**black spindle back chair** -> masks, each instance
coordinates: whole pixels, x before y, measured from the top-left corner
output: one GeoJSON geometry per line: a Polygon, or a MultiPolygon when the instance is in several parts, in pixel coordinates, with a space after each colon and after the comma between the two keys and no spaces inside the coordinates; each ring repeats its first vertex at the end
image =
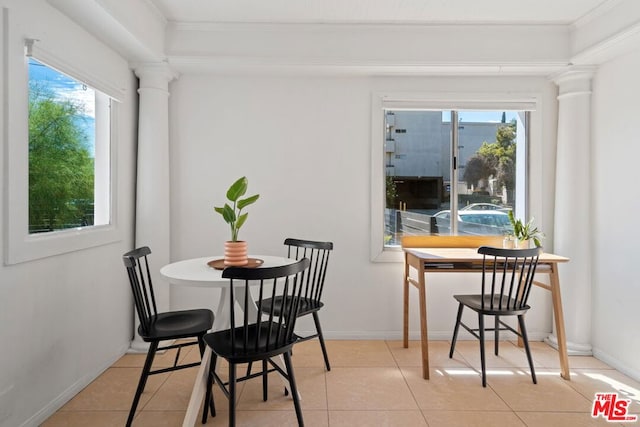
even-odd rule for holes
{"type": "Polygon", "coordinates": [[[331,370],[318,313],[323,306],[322,298],[327,270],[330,255],[333,248],[333,243],[329,242],[305,240],[292,238],[286,238],[283,244],[287,246],[287,257],[297,259],[310,258],[310,272],[306,279],[299,315],[300,317],[311,314],[313,317],[316,333],[298,338],[301,342],[315,338],[319,340],[327,371],[331,370]]]}
{"type": "MultiPolygon", "coordinates": [[[[293,369],[291,363],[291,349],[298,338],[294,332],[295,324],[301,305],[302,294],[310,263],[309,259],[304,258],[294,263],[277,267],[257,268],[228,267],[223,272],[223,278],[230,278],[229,291],[230,317],[231,325],[230,329],[215,332],[205,335],[204,340],[212,351],[207,388],[206,401],[211,400],[213,380],[217,383],[229,400],[229,426],[235,426],[236,383],[261,376],[263,380],[263,393],[266,401],[267,374],[276,371],[289,383],[299,425],[303,426],[303,421],[293,369]],[[254,374],[248,373],[244,377],[237,378],[237,364],[262,361],[262,371],[254,374]],[[227,359],[229,366],[228,382],[223,381],[215,371],[217,356],[227,359]],[[237,288],[242,288],[245,297],[241,304],[235,304],[237,288]],[[278,306],[271,304],[267,307],[264,301],[279,299],[287,302],[278,306]],[[250,298],[252,287],[259,297],[254,301],[250,298]],[[284,360],[283,367],[275,357],[281,354],[284,360]],[[268,363],[273,368],[267,369],[268,363]]],[[[208,412],[205,404],[202,422],[206,422],[208,412]]],[[[210,412],[215,417],[215,410],[210,412]]]]}
{"type": "Polygon", "coordinates": [[[140,324],[138,328],[138,333],[143,340],[150,343],[145,362],[127,421],[127,427],[132,424],[140,397],[145,387],[148,376],[152,375],[201,365],[200,362],[190,363],[179,365],[180,351],[184,347],[198,345],[201,357],[205,348],[203,337],[212,327],[214,319],[213,311],[206,309],[200,309],[164,312],[158,312],[153,288],[151,271],[148,257],[151,253],[150,247],[144,246],[128,252],[123,255],[123,261],[127,271],[136,310],[140,324]],[[151,370],[156,351],[177,349],[173,366],[161,369],[151,370]],[[196,337],[196,340],[159,347],[160,342],[177,340],[196,337]]]}
{"type": "Polygon", "coordinates": [[[481,286],[481,293],[470,295],[453,295],[459,303],[459,307],[450,350],[449,357],[453,357],[458,332],[460,325],[480,341],[482,384],[486,388],[486,369],[484,345],[485,337],[485,331],[494,331],[494,353],[498,356],[499,330],[509,330],[522,338],[531,372],[533,382],[537,383],[525,326],[524,316],[529,309],[528,301],[533,283],[541,248],[523,249],[508,249],[489,247],[478,248],[478,253],[483,255],[481,286]],[[461,321],[464,306],[478,312],[478,328],[473,330],[461,321]],[[517,316],[520,332],[500,320],[500,316],[517,316]],[[484,315],[494,316],[495,322],[495,328],[484,329],[484,315]]]}

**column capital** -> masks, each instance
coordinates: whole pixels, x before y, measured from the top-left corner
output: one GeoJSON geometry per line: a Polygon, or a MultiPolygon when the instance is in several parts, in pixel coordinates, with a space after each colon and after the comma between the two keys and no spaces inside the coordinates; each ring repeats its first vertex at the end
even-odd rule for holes
{"type": "Polygon", "coordinates": [[[559,88],[559,98],[568,95],[587,94],[591,94],[591,83],[597,67],[593,66],[571,66],[570,68],[552,76],[551,79],[559,88]]]}
{"type": "Polygon", "coordinates": [[[163,89],[167,90],[169,81],[179,78],[179,73],[172,68],[167,62],[147,62],[145,63],[136,63],[132,64],[134,72],[140,80],[140,87],[163,89]]]}

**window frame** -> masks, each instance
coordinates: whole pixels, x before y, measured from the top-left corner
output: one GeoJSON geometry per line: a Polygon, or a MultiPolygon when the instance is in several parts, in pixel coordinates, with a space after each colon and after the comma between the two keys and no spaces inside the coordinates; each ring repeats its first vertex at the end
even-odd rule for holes
{"type": "Polygon", "coordinates": [[[527,217],[532,200],[540,200],[540,194],[532,194],[532,189],[540,187],[532,185],[532,176],[540,177],[539,169],[532,171],[531,146],[540,143],[539,138],[541,124],[540,115],[540,105],[541,93],[518,93],[514,92],[478,93],[449,92],[445,93],[403,92],[399,93],[385,92],[373,92],[371,99],[371,157],[370,256],[371,262],[400,262],[405,259],[401,247],[385,247],[384,242],[385,179],[386,173],[384,162],[385,125],[384,116],[385,110],[396,109],[455,110],[507,110],[528,111],[530,123],[528,123],[526,170],[527,181],[525,191],[524,210],[527,217]],[[534,125],[537,129],[532,132],[534,125]]]}
{"type": "Polygon", "coordinates": [[[5,230],[4,265],[11,265],[116,242],[123,239],[123,232],[118,225],[117,184],[118,106],[122,93],[108,84],[99,81],[77,67],[57,57],[47,50],[35,47],[34,40],[26,39],[24,51],[19,62],[16,55],[6,59],[13,78],[5,83],[4,119],[6,124],[5,177],[6,181],[5,204],[5,230]],[[96,127],[103,126],[103,132],[109,135],[106,149],[105,141],[97,142],[100,135],[96,134],[96,156],[99,149],[108,156],[108,161],[101,170],[96,169],[96,180],[101,176],[108,181],[109,191],[102,201],[108,201],[109,223],[105,224],[33,234],[29,234],[29,190],[28,179],[29,171],[28,148],[28,56],[33,56],[40,62],[92,87],[110,99],[109,106],[102,106],[103,111],[109,110],[109,120],[99,124],[96,116],[96,127]]]}

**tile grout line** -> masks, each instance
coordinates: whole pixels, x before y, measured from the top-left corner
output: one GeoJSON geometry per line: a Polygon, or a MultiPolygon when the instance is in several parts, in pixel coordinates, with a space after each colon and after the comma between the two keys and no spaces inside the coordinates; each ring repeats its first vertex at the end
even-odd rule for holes
{"type": "Polygon", "coordinates": [[[398,363],[398,362],[394,355],[389,346],[389,342],[385,339],[385,344],[393,359],[396,364],[396,368],[399,372],[402,377],[404,382],[412,397],[416,406],[417,410],[419,411],[422,418],[427,426],[428,427],[429,425],[424,413],[419,404],[414,392],[410,386],[407,379],[398,363]]]}
{"type": "MultiPolygon", "coordinates": [[[[559,376],[558,367],[555,367],[553,362],[557,356],[556,353],[544,348],[537,352],[533,349],[535,362],[542,361],[541,366],[536,366],[536,370],[540,368],[549,374],[553,373],[552,378],[544,376],[540,379],[548,378],[548,381],[563,385],[558,389],[559,395],[570,394],[575,398],[578,405],[576,408],[568,407],[564,409],[555,410],[543,407],[539,410],[532,410],[526,409],[518,411],[512,408],[505,399],[511,398],[507,389],[502,390],[503,380],[495,379],[489,383],[489,387],[499,400],[496,401],[502,401],[505,406],[505,414],[511,413],[524,426],[531,426],[536,425],[537,420],[542,419],[554,420],[554,413],[558,412],[566,415],[559,415],[561,419],[576,420],[583,419],[586,423],[586,419],[578,417],[577,414],[585,415],[583,409],[576,409],[583,406],[578,402],[585,399],[588,402],[593,400],[589,390],[597,388],[602,384],[602,388],[607,388],[607,383],[603,382],[597,378],[591,378],[587,376],[591,370],[598,371],[607,377],[607,372],[620,372],[610,367],[606,366],[601,367],[595,363],[598,362],[590,359],[585,359],[585,362],[580,361],[574,362],[583,368],[574,368],[573,371],[576,375],[576,379],[580,379],[580,382],[572,381],[557,381],[559,376]],[[535,357],[536,352],[542,359],[535,357]],[[501,390],[503,394],[498,394],[497,390],[501,390]],[[529,424],[524,421],[528,420],[529,424]]],[[[420,411],[420,416],[414,413],[416,424],[422,425],[423,422],[428,426],[430,425],[427,419],[431,417],[428,409],[422,410],[416,397],[420,393],[416,390],[411,388],[409,382],[413,383],[415,379],[413,375],[404,374],[403,369],[413,372],[414,364],[418,359],[413,357],[409,361],[394,345],[391,341],[383,340],[385,347],[392,357],[394,364],[387,364],[391,372],[399,372],[403,379],[403,383],[408,387],[418,411],[420,411]],[[403,361],[410,362],[405,365],[400,366],[403,361]],[[424,421],[418,423],[419,418],[424,421]]],[[[320,424],[331,427],[331,413],[352,412],[350,409],[339,409],[331,412],[329,404],[331,399],[329,387],[329,380],[340,378],[341,371],[336,372],[333,378],[328,376],[331,372],[326,370],[323,364],[317,364],[323,368],[321,368],[324,375],[320,378],[319,374],[317,379],[324,381],[325,387],[326,410],[322,410],[321,408],[315,409],[317,416],[324,412],[327,421],[320,424]]],[[[147,409],[150,402],[157,398],[160,390],[166,391],[167,387],[171,387],[170,380],[173,380],[177,374],[173,373],[169,373],[164,380],[158,381],[159,385],[155,391],[151,393],[146,403],[140,406],[136,412],[136,419],[138,420],[143,411],[147,414],[154,413],[184,412],[180,410],[147,409]]],[[[120,410],[100,409],[83,409],[67,411],[58,410],[59,414],[80,412],[87,413],[102,417],[100,414],[109,413],[120,414],[125,417],[129,410],[129,406],[125,409],[120,410]]],[[[463,353],[456,351],[454,358],[463,362],[466,366],[477,374],[477,371],[462,354],[470,356],[476,354],[469,351],[472,348],[462,347],[463,353]]],[[[142,368],[139,366],[111,366],[115,370],[119,370],[130,371],[131,375],[135,376],[136,386],[139,379],[139,374],[142,368]]],[[[626,383],[634,380],[630,379],[625,380],[626,375],[621,374],[620,377],[616,376],[610,377],[614,380],[626,383]]],[[[371,350],[377,353],[374,358],[376,361],[384,351],[380,345],[377,350],[371,350]]],[[[193,348],[188,352],[181,354],[180,360],[194,355],[189,352],[195,350],[193,348]]],[[[86,414],[81,418],[73,418],[75,423],[65,425],[78,425],[76,420],[86,419],[86,414]]],[[[628,386],[640,389],[636,382],[629,382],[628,386]]],[[[359,364],[355,368],[371,368],[378,369],[374,366],[363,366],[359,364]]],[[[335,423],[343,419],[344,415],[336,415],[335,423]]],[[[507,340],[511,347],[518,349],[515,343],[507,340]]],[[[509,352],[503,355],[508,359],[513,355],[509,352]]],[[[376,412],[377,408],[365,409],[370,412],[376,412]]],[[[473,343],[473,348],[477,350],[477,343],[473,343]]],[[[383,412],[396,412],[396,410],[386,410],[383,412]]],[[[359,346],[355,345],[355,350],[361,350],[359,346]]],[[[64,419],[63,417],[57,419],[57,423],[64,419]]],[[[554,394],[557,392],[550,389],[550,393],[554,394]]],[[[52,425],[58,425],[55,420],[52,425]]],[[[514,401],[515,406],[520,405],[514,401]]],[[[376,353],[371,353],[372,358],[376,353]]],[[[440,356],[439,350],[436,356],[440,356]]],[[[523,370],[519,366],[517,370],[523,370]]],[[[579,425],[570,423],[567,425],[579,425]]],[[[615,424],[621,426],[627,424],[615,424]]],[[[612,383],[611,388],[616,385],[612,383]]],[[[283,412],[290,412],[287,409],[283,412]]],[[[135,361],[133,358],[128,360],[135,361]]]]}

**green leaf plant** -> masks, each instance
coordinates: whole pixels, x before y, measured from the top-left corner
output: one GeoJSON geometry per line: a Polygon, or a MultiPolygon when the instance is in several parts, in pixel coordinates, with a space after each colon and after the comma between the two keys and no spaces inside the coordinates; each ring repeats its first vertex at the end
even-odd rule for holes
{"type": "Polygon", "coordinates": [[[226,223],[230,224],[231,234],[231,241],[235,242],[238,241],[238,232],[247,219],[248,213],[242,213],[243,209],[257,201],[260,195],[258,194],[241,199],[246,193],[248,186],[248,181],[246,177],[241,177],[232,184],[227,191],[226,196],[231,204],[227,203],[222,207],[214,207],[215,211],[221,214],[226,223]]]}
{"type": "Polygon", "coordinates": [[[534,224],[534,218],[525,223],[519,219],[515,219],[512,209],[508,213],[509,219],[511,223],[513,229],[511,234],[519,241],[523,241],[532,240],[537,247],[541,247],[541,240],[545,237],[543,232],[539,231],[537,227],[534,224]]]}

